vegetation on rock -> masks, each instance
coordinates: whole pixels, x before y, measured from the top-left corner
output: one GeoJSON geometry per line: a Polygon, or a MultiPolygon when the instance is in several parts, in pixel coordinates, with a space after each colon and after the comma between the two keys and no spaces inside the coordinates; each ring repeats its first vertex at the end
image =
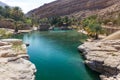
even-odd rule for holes
{"type": "Polygon", "coordinates": [[[25,15],[22,11],[21,8],[17,7],[11,7],[7,6],[3,7],[0,6],[0,28],[5,28],[16,29],[17,26],[17,29],[29,29],[31,25],[31,23],[32,23],[30,18],[25,17],[25,15]]]}

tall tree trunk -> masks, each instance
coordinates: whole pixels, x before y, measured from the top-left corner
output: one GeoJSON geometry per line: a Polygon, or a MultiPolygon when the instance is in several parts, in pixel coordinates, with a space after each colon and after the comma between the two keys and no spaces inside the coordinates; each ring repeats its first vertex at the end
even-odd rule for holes
{"type": "Polygon", "coordinates": [[[98,35],[99,34],[95,33],[95,39],[98,39],[98,35]]]}

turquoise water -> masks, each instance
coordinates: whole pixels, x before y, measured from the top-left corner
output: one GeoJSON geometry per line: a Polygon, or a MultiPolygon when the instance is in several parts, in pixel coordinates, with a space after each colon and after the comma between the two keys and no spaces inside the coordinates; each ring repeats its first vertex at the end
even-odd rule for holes
{"type": "Polygon", "coordinates": [[[26,49],[28,49],[28,53],[30,56],[30,60],[36,65],[37,71],[36,76],[36,80],[98,80],[98,74],[92,71],[87,67],[84,65],[83,60],[83,59],[77,49],[77,47],[82,43],[80,42],[86,39],[86,36],[76,32],[77,31],[51,31],[49,32],[33,32],[19,35],[19,37],[17,34],[17,38],[22,38],[25,43],[29,43],[31,45],[26,49]]]}

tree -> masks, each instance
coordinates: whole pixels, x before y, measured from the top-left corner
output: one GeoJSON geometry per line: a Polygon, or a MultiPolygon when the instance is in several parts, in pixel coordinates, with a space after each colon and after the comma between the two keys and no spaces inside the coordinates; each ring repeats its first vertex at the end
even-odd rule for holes
{"type": "Polygon", "coordinates": [[[4,17],[6,18],[10,18],[10,14],[11,16],[10,12],[11,10],[9,6],[5,6],[4,11],[4,17]]]}
{"type": "Polygon", "coordinates": [[[15,24],[14,30],[16,31],[14,32],[18,32],[19,29],[23,29],[24,27],[24,23],[21,21],[15,21],[14,25],[15,24]]]}
{"type": "Polygon", "coordinates": [[[30,27],[32,22],[32,19],[30,18],[25,17],[24,13],[22,12],[21,8],[17,7],[11,7],[7,6],[3,7],[0,6],[0,19],[2,23],[2,20],[5,20],[3,23],[5,22],[5,26],[1,26],[4,27],[17,29],[14,31],[18,32],[16,31],[21,28],[22,29],[24,29],[24,26],[26,29],[25,25],[27,25],[27,27],[30,27]],[[20,27],[17,26],[20,25],[20,27]],[[11,26],[12,24],[12,28],[11,26]],[[12,20],[14,21],[11,21],[12,20]]]}
{"type": "Polygon", "coordinates": [[[62,23],[61,20],[62,19],[58,16],[56,16],[49,18],[49,21],[52,26],[55,26],[60,27],[62,23]]]}
{"type": "Polygon", "coordinates": [[[63,18],[63,23],[67,25],[65,26],[70,26],[72,22],[71,19],[70,19],[66,16],[64,17],[63,18]]]}
{"type": "Polygon", "coordinates": [[[0,15],[3,16],[3,11],[4,11],[2,6],[0,6],[0,15]]]}
{"type": "Polygon", "coordinates": [[[26,18],[25,18],[24,22],[27,24],[32,25],[32,19],[28,17],[26,18]]]}
{"type": "Polygon", "coordinates": [[[15,20],[16,21],[23,21],[24,17],[24,13],[22,11],[19,7],[14,7],[11,11],[11,18],[15,20]]]}
{"type": "Polygon", "coordinates": [[[89,17],[84,19],[82,22],[83,29],[88,32],[88,35],[95,38],[96,39],[98,39],[98,35],[102,32],[102,28],[100,24],[97,20],[97,16],[91,16],[89,17]]]}
{"type": "Polygon", "coordinates": [[[39,25],[39,18],[34,14],[33,13],[31,17],[32,25],[32,26],[36,25],[35,26],[39,25]]]}
{"type": "Polygon", "coordinates": [[[72,22],[70,18],[66,16],[65,17],[55,16],[53,17],[52,17],[48,19],[51,25],[53,26],[60,27],[66,25],[66,27],[70,26],[72,22]]]}
{"type": "Polygon", "coordinates": [[[90,25],[89,26],[91,34],[91,36],[92,34],[94,38],[97,39],[98,39],[98,35],[102,32],[102,28],[100,24],[96,23],[94,23],[90,25]]]}

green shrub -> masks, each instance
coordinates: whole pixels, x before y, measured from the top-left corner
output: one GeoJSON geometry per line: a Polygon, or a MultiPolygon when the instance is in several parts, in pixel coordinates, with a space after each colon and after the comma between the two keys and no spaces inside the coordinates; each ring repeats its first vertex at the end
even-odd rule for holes
{"type": "Polygon", "coordinates": [[[7,31],[8,30],[2,29],[0,29],[0,39],[6,38],[10,38],[12,35],[12,33],[7,31]]]}

